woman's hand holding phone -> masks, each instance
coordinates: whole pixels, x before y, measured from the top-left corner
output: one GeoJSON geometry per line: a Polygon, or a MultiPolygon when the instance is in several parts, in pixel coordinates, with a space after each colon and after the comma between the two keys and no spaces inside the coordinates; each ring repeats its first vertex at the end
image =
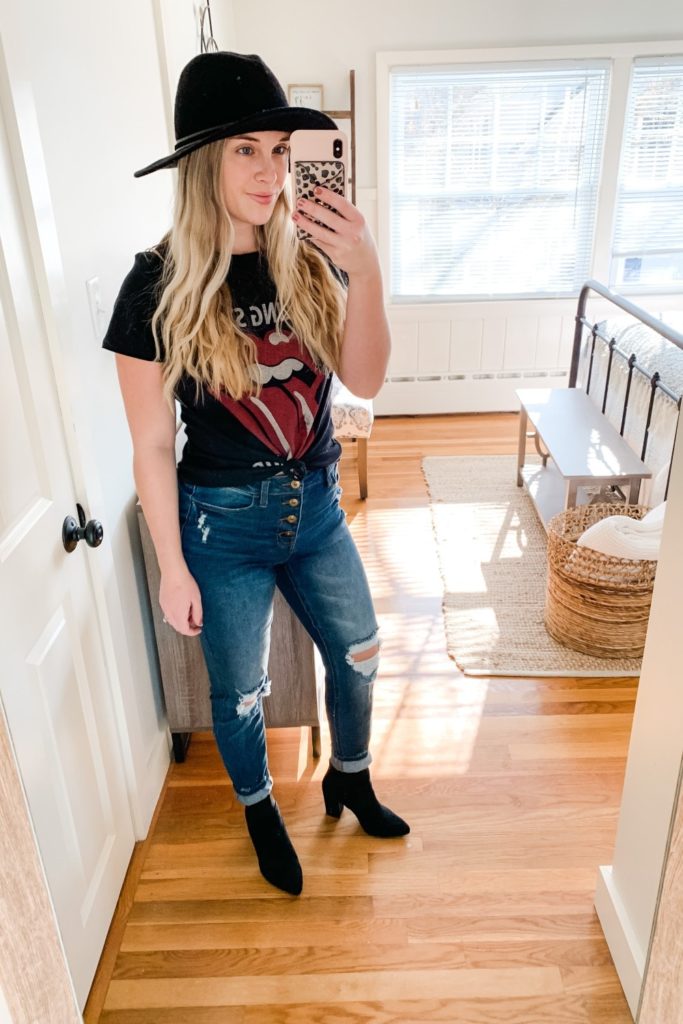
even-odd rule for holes
{"type": "Polygon", "coordinates": [[[336,265],[351,277],[372,275],[379,271],[379,261],[375,244],[364,217],[351,202],[329,189],[319,186],[315,190],[316,202],[303,198],[297,200],[293,220],[310,234],[312,240],[336,265]],[[331,209],[321,206],[320,202],[327,204],[331,209]]]}
{"type": "Polygon", "coordinates": [[[348,146],[342,131],[294,131],[290,137],[290,161],[295,209],[292,215],[303,244],[314,245],[349,277],[343,338],[337,374],[353,393],[363,397],[374,397],[384,380],[390,348],[389,330],[384,305],[381,270],[375,242],[363,216],[346,197],[346,157],[348,146]]]}

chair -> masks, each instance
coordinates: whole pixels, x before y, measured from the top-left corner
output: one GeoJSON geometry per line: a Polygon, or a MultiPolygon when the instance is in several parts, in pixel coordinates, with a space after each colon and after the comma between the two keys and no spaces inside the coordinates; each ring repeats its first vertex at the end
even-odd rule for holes
{"type": "Polygon", "coordinates": [[[335,437],[339,439],[350,438],[357,446],[357,460],[360,498],[366,500],[368,492],[367,459],[368,455],[368,440],[371,433],[374,417],[372,400],[360,398],[352,394],[335,375],[332,392],[332,417],[335,437]]]}
{"type": "MultiPolygon", "coordinates": [[[[163,615],[158,601],[160,572],[152,539],[139,501],[137,507],[138,519],[168,722],[172,734],[174,757],[177,762],[183,762],[192,732],[213,729],[208,674],[199,638],[184,636],[163,622],[163,615]]],[[[272,681],[272,692],[264,701],[264,716],[267,727],[311,726],[313,757],[320,757],[320,673],[316,671],[316,652],[311,638],[280,593],[276,589],[271,638],[271,648],[268,671],[272,681]]]]}

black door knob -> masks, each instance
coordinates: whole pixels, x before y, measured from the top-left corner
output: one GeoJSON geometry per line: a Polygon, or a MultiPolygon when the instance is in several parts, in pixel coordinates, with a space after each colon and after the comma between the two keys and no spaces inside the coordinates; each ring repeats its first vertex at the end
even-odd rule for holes
{"type": "Polygon", "coordinates": [[[66,552],[72,552],[76,547],[79,541],[84,539],[89,547],[96,547],[101,544],[103,537],[103,526],[98,520],[92,519],[86,523],[85,513],[81,505],[77,503],[79,523],[71,515],[65,518],[62,529],[62,542],[66,552]]]}

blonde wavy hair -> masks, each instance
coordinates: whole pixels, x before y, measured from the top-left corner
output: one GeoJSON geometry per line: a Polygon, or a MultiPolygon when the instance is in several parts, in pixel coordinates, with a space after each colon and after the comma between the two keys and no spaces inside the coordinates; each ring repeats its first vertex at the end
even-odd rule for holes
{"type": "MultiPolygon", "coordinates": [[[[159,285],[160,295],[151,323],[158,360],[161,356],[160,338],[165,350],[163,381],[164,397],[172,408],[176,384],[184,372],[195,381],[198,401],[202,384],[216,395],[223,389],[235,400],[261,391],[256,342],[234,321],[232,297],[226,279],[232,255],[234,231],[221,191],[221,166],[225,139],[205,145],[179,161],[173,223],[156,247],[165,260],[159,285]]],[[[287,188],[278,196],[272,216],[264,227],[256,226],[257,247],[266,257],[278,296],[276,331],[294,332],[320,369],[338,370],[345,311],[345,290],[331,270],[325,257],[314,247],[299,240],[291,216],[291,199],[287,188]]]]}

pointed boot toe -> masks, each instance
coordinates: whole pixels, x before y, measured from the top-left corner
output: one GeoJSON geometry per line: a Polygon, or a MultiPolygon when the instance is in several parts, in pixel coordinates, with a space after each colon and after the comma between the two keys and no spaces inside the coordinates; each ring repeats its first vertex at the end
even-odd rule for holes
{"type": "Polygon", "coordinates": [[[263,877],[272,885],[292,895],[298,896],[302,892],[303,878],[301,866],[276,803],[270,795],[261,801],[245,807],[245,815],[248,831],[258,858],[259,868],[263,877]]]}
{"type": "Polygon", "coordinates": [[[344,773],[330,766],[323,780],[322,786],[326,812],[330,817],[339,818],[345,806],[355,814],[361,826],[367,834],[375,837],[386,838],[399,837],[410,833],[410,826],[390,809],[379,803],[372,787],[368,769],[353,773],[344,773]]]}

